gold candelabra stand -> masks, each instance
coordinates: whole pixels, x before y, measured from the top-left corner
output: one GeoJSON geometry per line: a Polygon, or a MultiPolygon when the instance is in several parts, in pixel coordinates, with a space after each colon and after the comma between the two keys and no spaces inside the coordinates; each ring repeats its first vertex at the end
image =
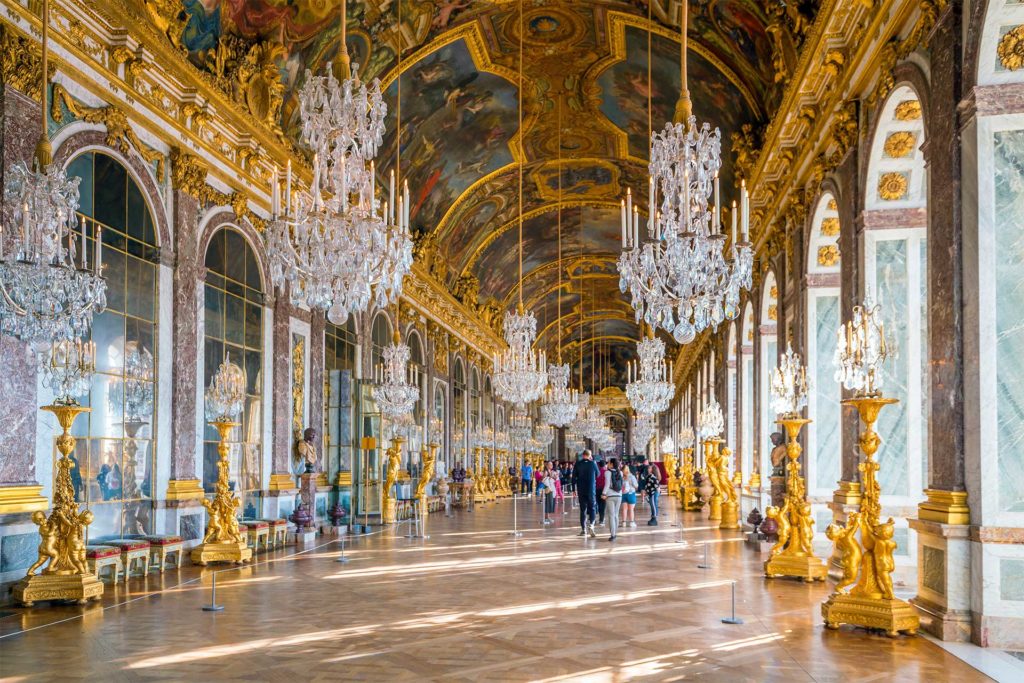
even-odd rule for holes
{"type": "Polygon", "coordinates": [[[798,441],[799,434],[803,427],[812,421],[788,414],[776,422],[784,427],[787,437],[786,451],[788,459],[786,493],[783,507],[768,506],[766,516],[775,520],[778,525],[778,540],[770,551],[770,557],[764,564],[765,575],[770,578],[785,576],[799,577],[808,583],[817,580],[824,581],[827,575],[827,567],[822,560],[813,555],[812,544],[814,533],[814,520],[811,514],[811,508],[806,499],[806,489],[804,480],[800,473],[799,459],[802,449],[798,441]]]}
{"type": "Polygon", "coordinates": [[[474,448],[474,470],[472,478],[473,485],[472,490],[474,496],[479,498],[484,493],[484,471],[482,465],[481,452],[481,448],[478,446],[474,448]]]}
{"type": "Polygon", "coordinates": [[[676,474],[676,456],[672,453],[663,453],[663,460],[667,473],[667,487],[669,495],[673,496],[678,495],[678,478],[676,474]]]}
{"type": "Polygon", "coordinates": [[[712,494],[708,502],[709,512],[709,521],[722,521],[722,504],[723,500],[721,487],[718,481],[717,473],[718,465],[716,453],[716,446],[721,442],[716,438],[711,438],[703,441],[704,447],[705,475],[708,477],[712,486],[712,494]]]}
{"type": "Polygon", "coordinates": [[[705,459],[706,469],[714,491],[711,497],[709,507],[710,511],[709,520],[720,521],[719,529],[740,529],[738,518],[738,505],[729,479],[727,462],[732,450],[722,447],[723,440],[719,438],[705,440],[705,459]]]}
{"type": "Polygon", "coordinates": [[[203,542],[191,551],[191,559],[196,565],[204,566],[211,562],[224,562],[241,563],[251,561],[252,551],[239,529],[239,524],[236,514],[241,502],[231,491],[229,477],[229,466],[228,456],[230,448],[227,440],[231,430],[240,424],[233,421],[225,419],[211,422],[219,434],[218,453],[218,478],[213,499],[202,498],[202,503],[208,514],[208,522],[203,542]]]}
{"type": "Polygon", "coordinates": [[[851,514],[844,525],[831,524],[826,533],[835,544],[840,557],[843,574],[832,595],[822,604],[821,611],[826,627],[835,630],[843,623],[882,630],[892,638],[902,632],[912,636],[919,629],[919,616],[910,604],[894,597],[891,575],[895,567],[893,555],[897,544],[893,539],[894,523],[892,517],[881,523],[880,492],[877,477],[879,465],[875,458],[881,439],[873,428],[881,408],[899,401],[876,394],[843,400],[842,404],[856,407],[864,427],[858,440],[865,457],[858,467],[861,475],[862,493],[859,511],[851,514]]]}
{"type": "Polygon", "coordinates": [[[14,600],[30,608],[36,601],[57,600],[71,600],[84,604],[90,600],[98,600],[104,592],[104,586],[88,568],[86,561],[85,529],[93,520],[93,513],[88,510],[80,511],[75,498],[71,472],[75,465],[70,456],[77,440],[68,433],[78,415],[91,410],[76,404],[67,405],[58,403],[40,408],[54,414],[63,431],[55,443],[61,456],[57,461],[57,473],[54,486],[53,507],[48,517],[42,510],[34,512],[31,519],[39,528],[40,540],[37,560],[27,571],[25,577],[13,587],[14,600]],[[46,564],[39,574],[34,573],[46,564]]]}
{"type": "Polygon", "coordinates": [[[694,447],[687,447],[683,449],[682,480],[679,487],[681,493],[683,509],[687,511],[698,511],[702,509],[703,503],[700,499],[698,489],[694,482],[695,475],[697,471],[695,466],[693,457],[694,451],[694,447]]]}
{"type": "Polygon", "coordinates": [[[432,443],[421,450],[421,469],[414,496],[420,509],[420,521],[425,525],[426,517],[429,511],[426,489],[429,482],[433,479],[435,471],[437,454],[439,444],[432,443]]]}
{"type": "Polygon", "coordinates": [[[391,444],[386,451],[387,463],[387,469],[384,488],[382,492],[382,504],[381,514],[383,524],[394,524],[397,520],[397,503],[394,493],[394,487],[398,480],[401,468],[401,456],[404,439],[400,437],[396,437],[391,440],[391,444]]]}

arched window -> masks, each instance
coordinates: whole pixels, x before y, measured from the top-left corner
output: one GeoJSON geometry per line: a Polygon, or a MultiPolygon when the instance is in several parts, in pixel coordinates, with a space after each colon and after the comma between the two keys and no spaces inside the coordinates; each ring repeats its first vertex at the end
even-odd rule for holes
{"type": "MultiPolygon", "coordinates": [[[[415,376],[419,378],[419,390],[420,398],[416,403],[414,409],[414,417],[416,424],[421,426],[425,436],[429,426],[425,421],[426,411],[425,399],[426,393],[426,383],[427,379],[424,364],[424,357],[422,340],[418,333],[411,329],[407,334],[406,342],[410,349],[410,367],[416,370],[415,376]]],[[[426,438],[423,443],[427,443],[426,438]]]]}
{"type": "MultiPolygon", "coordinates": [[[[80,215],[86,235],[94,239],[97,227],[102,227],[104,275],[107,285],[107,308],[93,318],[92,339],[96,348],[96,370],[88,397],[82,403],[93,410],[76,421],[72,432],[78,440],[72,457],[81,476],[73,477],[76,499],[86,505],[95,515],[88,534],[93,538],[152,533],[156,419],[155,385],[159,255],[155,224],[140,189],[125,167],[113,157],[100,152],[87,152],[76,157],[68,164],[68,175],[80,177],[80,215]]],[[[88,245],[90,255],[96,245],[88,245]]]]}
{"type": "Polygon", "coordinates": [[[927,471],[927,306],[926,201],[927,173],[921,146],[924,141],[923,117],[916,93],[907,85],[895,89],[883,107],[875,134],[868,168],[867,209],[864,213],[864,282],[866,291],[880,307],[890,348],[898,352],[881,370],[884,394],[901,401],[881,412],[876,427],[885,445],[885,458],[880,458],[879,482],[886,504],[900,505],[917,503],[921,498],[927,471]]]}
{"type": "Polygon", "coordinates": [[[771,474],[770,449],[769,440],[771,434],[778,430],[775,421],[777,417],[772,406],[770,391],[770,373],[777,367],[778,359],[777,322],[779,318],[778,303],[778,291],[775,276],[772,271],[767,271],[765,278],[761,301],[760,358],[760,431],[756,448],[759,455],[759,471],[762,475],[762,491],[768,491],[768,483],[765,478],[771,474]]]}
{"type": "Polygon", "coordinates": [[[379,312],[373,319],[371,334],[371,366],[376,378],[377,368],[382,364],[382,359],[383,349],[392,342],[392,326],[390,321],[384,312],[379,312]]]}
{"type": "MultiPolygon", "coordinates": [[[[228,438],[231,448],[229,457],[231,484],[242,500],[242,516],[256,515],[260,509],[259,493],[262,487],[262,403],[263,391],[262,368],[263,332],[263,283],[255,252],[240,232],[234,228],[226,227],[219,230],[212,236],[205,255],[206,278],[205,283],[204,371],[203,386],[209,387],[222,361],[227,359],[239,365],[246,372],[247,396],[239,427],[233,429],[228,438]]],[[[203,478],[205,491],[212,494],[217,480],[217,446],[219,439],[216,430],[207,424],[205,429],[203,478]]]]}
{"type": "Polygon", "coordinates": [[[465,447],[468,431],[471,427],[466,421],[466,384],[464,363],[461,357],[456,359],[453,371],[453,382],[452,387],[454,427],[456,437],[465,447]]]}
{"type": "Polygon", "coordinates": [[[813,422],[807,426],[807,486],[811,495],[828,496],[841,477],[840,408],[841,388],[834,378],[833,358],[836,344],[836,334],[840,324],[840,256],[838,250],[840,227],[836,201],[830,193],[825,193],[819,200],[812,220],[808,254],[807,295],[806,362],[809,376],[808,415],[813,416],[813,422]]]}
{"type": "Polygon", "coordinates": [[[350,317],[343,326],[336,326],[328,322],[325,328],[325,368],[326,378],[325,397],[325,421],[324,432],[327,449],[326,463],[337,463],[341,471],[352,471],[352,430],[354,389],[353,378],[357,341],[354,318],[350,317]]]}

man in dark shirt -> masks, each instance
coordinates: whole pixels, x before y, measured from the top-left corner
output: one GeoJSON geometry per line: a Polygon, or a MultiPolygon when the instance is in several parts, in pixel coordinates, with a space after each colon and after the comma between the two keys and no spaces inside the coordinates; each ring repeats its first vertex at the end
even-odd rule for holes
{"type": "Polygon", "coordinates": [[[575,467],[573,473],[573,482],[579,502],[581,531],[578,536],[588,535],[592,538],[596,538],[594,527],[596,515],[597,483],[598,469],[592,458],[591,452],[585,449],[575,467]]]}

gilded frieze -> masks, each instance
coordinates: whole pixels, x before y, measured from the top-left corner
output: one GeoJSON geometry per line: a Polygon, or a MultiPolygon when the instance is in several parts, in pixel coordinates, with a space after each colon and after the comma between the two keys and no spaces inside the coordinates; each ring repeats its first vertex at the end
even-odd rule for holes
{"type": "Polygon", "coordinates": [[[920,101],[916,100],[906,100],[898,103],[894,111],[894,116],[899,121],[908,121],[919,120],[922,115],[922,111],[920,101]]]}
{"type": "Polygon", "coordinates": [[[834,244],[819,246],[817,253],[817,262],[819,266],[826,267],[831,267],[839,264],[839,254],[838,247],[834,244]]]}
{"type": "Polygon", "coordinates": [[[879,198],[885,201],[896,201],[906,198],[908,191],[908,179],[906,173],[894,171],[884,173],[879,176],[877,189],[879,198]]]}
{"type": "MultiPolygon", "coordinates": [[[[41,99],[40,78],[40,52],[38,44],[20,35],[7,25],[0,22],[0,82],[21,92],[37,101],[41,99]]],[[[55,71],[55,64],[51,61],[48,65],[48,80],[52,78],[55,71]]]]}
{"type": "Polygon", "coordinates": [[[887,136],[883,146],[883,150],[886,156],[893,158],[902,158],[910,155],[916,146],[916,136],[913,132],[907,131],[896,131],[887,136]]]}

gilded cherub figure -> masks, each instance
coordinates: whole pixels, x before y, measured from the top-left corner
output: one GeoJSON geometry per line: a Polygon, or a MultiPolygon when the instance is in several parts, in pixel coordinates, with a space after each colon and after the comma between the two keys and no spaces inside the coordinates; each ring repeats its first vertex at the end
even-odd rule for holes
{"type": "Polygon", "coordinates": [[[782,552],[786,545],[791,535],[791,526],[787,515],[782,514],[781,509],[775,506],[769,506],[766,510],[766,516],[775,520],[778,526],[777,535],[778,539],[774,546],[770,549],[770,555],[776,555],[782,552]]]}
{"type": "Polygon", "coordinates": [[[845,526],[830,523],[826,530],[826,535],[835,545],[840,554],[840,561],[843,573],[835,588],[835,593],[847,593],[847,588],[856,582],[861,564],[862,552],[861,546],[854,536],[859,526],[859,513],[852,513],[849,517],[845,526]]]}
{"type": "Polygon", "coordinates": [[[872,553],[873,566],[876,576],[877,583],[885,599],[893,599],[894,595],[891,574],[895,568],[894,554],[897,544],[892,538],[894,533],[894,520],[890,517],[887,522],[878,524],[873,527],[872,534],[874,538],[872,553]]]}
{"type": "Polygon", "coordinates": [[[55,565],[58,555],[58,543],[59,539],[55,522],[48,520],[44,511],[35,511],[32,515],[32,521],[38,526],[41,539],[38,548],[38,557],[35,563],[26,571],[26,576],[30,577],[49,560],[51,562],[50,567],[55,569],[55,565]]]}

